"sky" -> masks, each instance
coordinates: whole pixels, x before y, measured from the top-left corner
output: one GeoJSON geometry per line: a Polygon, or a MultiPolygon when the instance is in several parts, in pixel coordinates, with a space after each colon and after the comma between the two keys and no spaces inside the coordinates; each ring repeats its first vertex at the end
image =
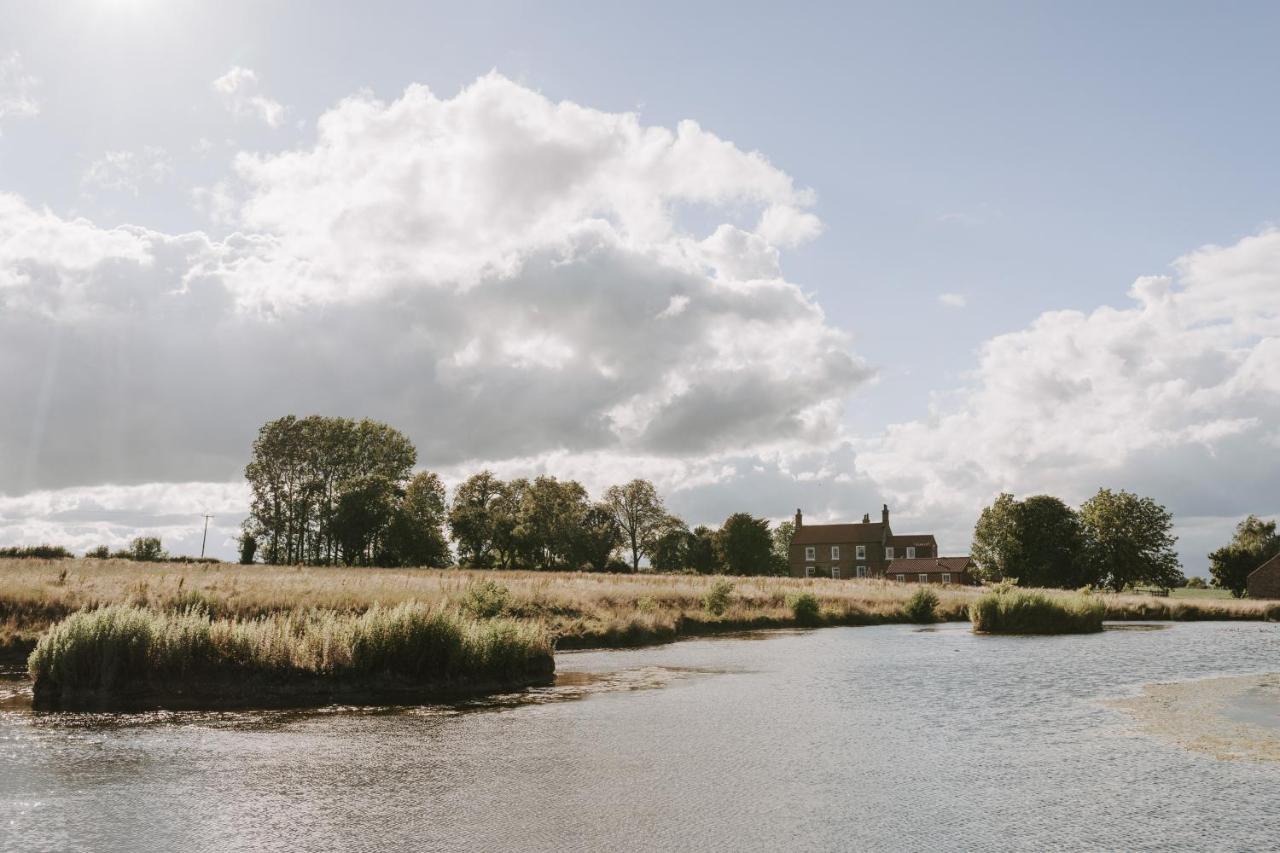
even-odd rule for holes
{"type": "Polygon", "coordinates": [[[0,396],[0,543],[122,544],[139,533],[160,535],[172,552],[198,552],[204,512],[213,514],[209,552],[229,557],[248,500],[241,475],[256,428],[283,413],[376,417],[402,429],[448,483],[486,466],[506,476],[546,473],[581,479],[593,492],[636,476],[651,478],[688,522],[715,524],[739,509],[780,520],[802,506],[809,520],[856,519],[888,502],[898,531],[935,531],[945,553],[964,553],[978,513],[1000,491],[1055,494],[1077,504],[1103,486],[1152,496],[1173,511],[1184,568],[1195,574],[1244,514],[1279,514],[1280,204],[1274,101],[1280,7],[1254,3],[471,4],[76,0],[55,4],[0,0],[0,396]]]}

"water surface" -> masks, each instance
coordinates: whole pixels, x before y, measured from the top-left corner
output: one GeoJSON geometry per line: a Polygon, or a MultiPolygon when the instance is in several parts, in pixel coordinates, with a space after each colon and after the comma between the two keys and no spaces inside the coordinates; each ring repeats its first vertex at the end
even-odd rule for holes
{"type": "MultiPolygon", "coordinates": [[[[1219,760],[1140,733],[1131,718],[1106,703],[1138,692],[1144,683],[1280,670],[1280,624],[1188,623],[1150,631],[1111,631],[1084,637],[975,637],[964,626],[847,628],[692,641],[645,650],[561,653],[559,686],[449,707],[127,715],[33,713],[23,705],[22,684],[0,684],[0,848],[7,850],[744,850],[1278,849],[1280,764],[1219,760]]],[[[1273,712],[1259,693],[1246,711],[1254,719],[1273,712]]]]}

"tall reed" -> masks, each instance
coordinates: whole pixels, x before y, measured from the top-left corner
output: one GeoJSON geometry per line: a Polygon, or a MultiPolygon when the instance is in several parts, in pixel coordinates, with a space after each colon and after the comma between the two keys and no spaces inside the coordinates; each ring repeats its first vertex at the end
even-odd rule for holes
{"type": "Polygon", "coordinates": [[[1080,595],[1050,596],[1038,591],[1011,589],[988,592],[977,599],[970,605],[969,614],[974,632],[983,633],[1030,634],[1060,634],[1100,632],[1107,608],[1103,602],[1090,596],[1080,595]]]}
{"type": "Polygon", "coordinates": [[[48,630],[28,659],[28,667],[40,690],[126,690],[159,684],[238,675],[266,676],[274,680],[320,677],[341,681],[388,677],[422,683],[495,680],[553,671],[551,643],[540,626],[503,619],[478,621],[414,602],[387,608],[376,605],[360,615],[318,610],[296,613],[277,613],[250,620],[216,619],[197,607],[178,612],[152,610],[130,605],[113,605],[75,613],[48,630]]]}

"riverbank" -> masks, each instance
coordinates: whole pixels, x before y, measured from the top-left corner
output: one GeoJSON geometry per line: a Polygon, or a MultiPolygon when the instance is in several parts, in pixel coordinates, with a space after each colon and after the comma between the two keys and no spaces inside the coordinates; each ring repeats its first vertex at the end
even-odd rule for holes
{"type": "MultiPolygon", "coordinates": [[[[7,560],[0,562],[0,653],[23,658],[52,624],[81,609],[124,603],[172,613],[198,605],[215,618],[250,620],[273,614],[317,610],[357,615],[376,605],[391,607],[408,602],[538,623],[559,649],[630,647],[731,631],[791,627],[798,624],[788,600],[807,592],[819,600],[818,625],[865,625],[911,622],[904,608],[918,585],[875,580],[713,577],[690,575],[628,575],[550,572],[168,564],[84,559],[76,560],[7,560]],[[733,586],[722,608],[707,608],[707,596],[721,580],[733,586]],[[495,593],[476,596],[477,588],[491,582],[495,593]]],[[[1280,619],[1280,602],[1094,594],[1105,607],[1107,620],[1181,620],[1280,619]]],[[[936,616],[943,621],[967,621],[969,605],[983,590],[969,587],[935,587],[939,598],[936,616]]],[[[1051,599],[1075,594],[1045,590],[1051,599]]]]}

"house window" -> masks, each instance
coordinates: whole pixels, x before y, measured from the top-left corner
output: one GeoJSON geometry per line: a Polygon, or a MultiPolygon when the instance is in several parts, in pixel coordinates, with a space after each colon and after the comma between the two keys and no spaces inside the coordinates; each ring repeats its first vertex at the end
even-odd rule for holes
{"type": "Polygon", "coordinates": [[[833,579],[840,579],[839,567],[836,565],[831,566],[831,575],[833,579]]]}
{"type": "Polygon", "coordinates": [[[831,560],[839,560],[840,556],[840,551],[839,546],[831,546],[831,560]]]}
{"type": "Polygon", "coordinates": [[[808,578],[814,577],[815,567],[810,565],[805,567],[805,576],[808,578]]]}
{"type": "Polygon", "coordinates": [[[866,545],[857,545],[855,548],[855,554],[857,559],[862,560],[866,559],[866,545]]]}
{"type": "Polygon", "coordinates": [[[894,548],[891,546],[885,548],[885,558],[888,560],[892,560],[894,557],[894,548]]]}
{"type": "Polygon", "coordinates": [[[816,546],[807,546],[805,549],[805,559],[810,560],[816,559],[816,546]]]}
{"type": "Polygon", "coordinates": [[[906,549],[906,558],[910,559],[914,559],[916,556],[916,549],[912,546],[907,546],[906,549]]]}
{"type": "Polygon", "coordinates": [[[919,583],[928,583],[928,575],[924,573],[920,573],[918,576],[919,583]]]}
{"type": "Polygon", "coordinates": [[[856,566],[856,577],[861,578],[865,578],[867,574],[866,566],[862,565],[856,566]]]}
{"type": "Polygon", "coordinates": [[[943,584],[951,584],[951,577],[950,573],[942,573],[941,577],[943,584]]]}
{"type": "Polygon", "coordinates": [[[898,574],[897,573],[896,578],[898,582],[905,582],[905,574],[898,574]]]}

